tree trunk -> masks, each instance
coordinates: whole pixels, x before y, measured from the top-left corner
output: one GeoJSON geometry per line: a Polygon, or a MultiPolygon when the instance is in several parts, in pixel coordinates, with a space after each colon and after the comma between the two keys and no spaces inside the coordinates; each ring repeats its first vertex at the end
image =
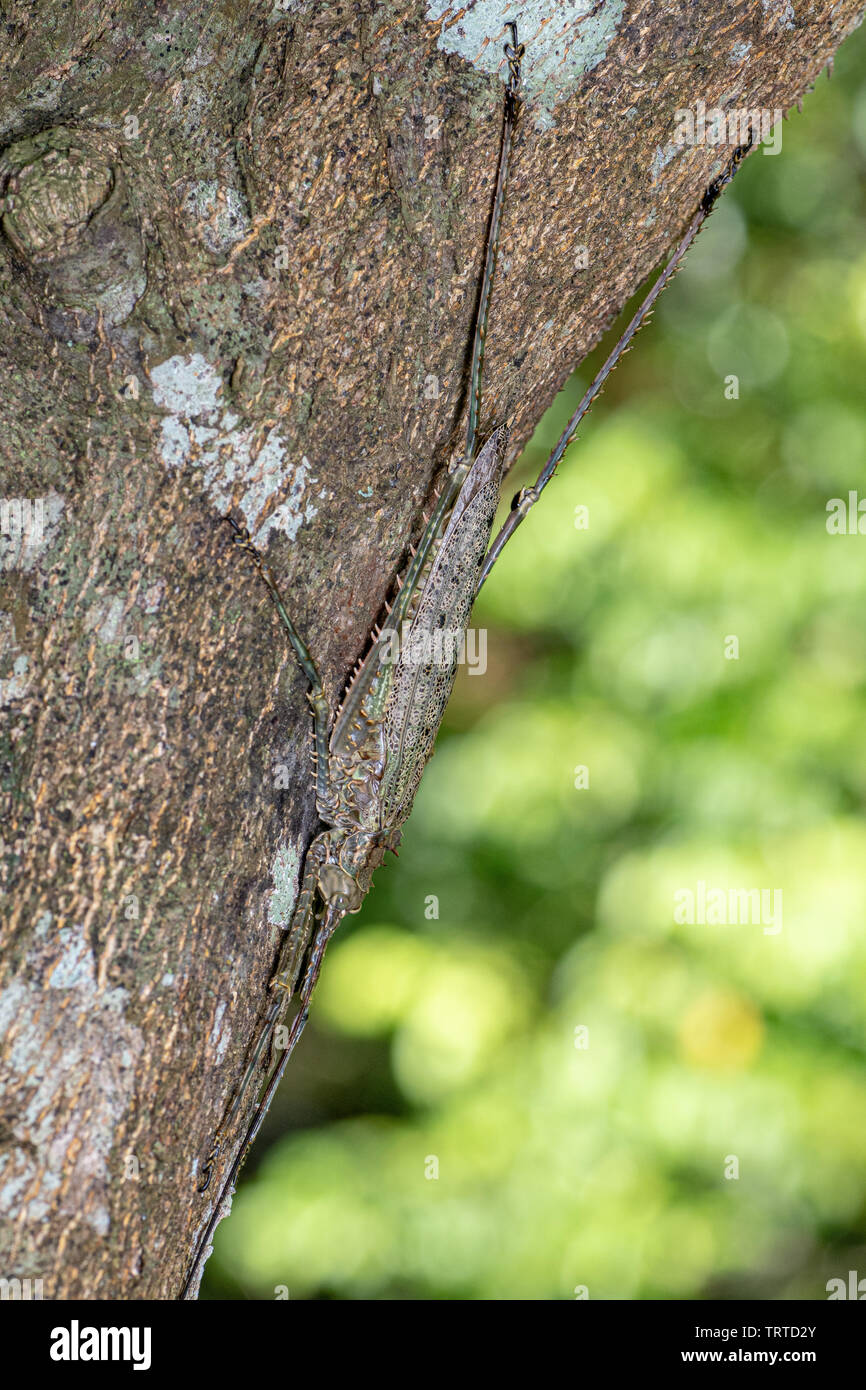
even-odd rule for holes
{"type": "Polygon", "coordinates": [[[677,142],[678,110],[788,110],[858,20],[856,0],[728,0],[431,3],[265,3],[4,3],[0,113],[3,588],[0,604],[3,805],[2,1101],[0,1105],[0,1272],[43,1281],[45,1298],[176,1298],[211,1200],[195,1195],[196,1171],[244,1064],[316,818],[308,766],[309,714],[302,681],[251,566],[233,549],[221,515],[237,507],[283,580],[295,616],[336,699],[388,596],[434,491],[458,448],[469,350],[501,125],[506,19],[517,19],[525,45],[524,92],[492,310],[482,430],[510,418],[515,454],[565,379],[672,242],[733,147],[677,142]]]}

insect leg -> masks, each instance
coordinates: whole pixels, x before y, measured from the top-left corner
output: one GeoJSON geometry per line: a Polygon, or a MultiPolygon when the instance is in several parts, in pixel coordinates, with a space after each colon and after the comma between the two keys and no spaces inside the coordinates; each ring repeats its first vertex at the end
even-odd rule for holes
{"type": "Polygon", "coordinates": [[[309,1005],[320,971],[325,949],[344,913],[333,905],[327,905],[323,919],[315,933],[299,996],[300,1007],[292,1023],[286,1047],[280,1060],[272,1070],[246,1133],[229,1171],[217,1202],[198,1245],[180,1296],[184,1300],[193,1285],[200,1264],[205,1256],[220,1218],[223,1205],[233,1188],[246,1155],[257,1135],[286,1066],[301,1035],[307,1020],[309,1005]]]}
{"type": "MultiPolygon", "coordinates": [[[[311,998],[319,976],[326,947],[345,913],[329,904],[326,908],[321,922],[315,932],[302,982],[298,992],[299,1007],[290,1027],[285,1048],[269,1079],[250,1126],[245,1142],[247,1148],[254,1141],[280,1079],[306,1025],[311,998]]],[[[274,986],[288,992],[289,985],[278,976],[274,986]]]]}
{"type": "Polygon", "coordinates": [[[330,787],[328,737],[330,710],[318,671],[309,650],[296,628],[288,612],[274,574],[254,544],[246,527],[240,526],[230,517],[225,517],[233,529],[235,543],[251,557],[270,593],[297,659],[310,685],[308,699],[313,709],[316,771],[316,796],[320,806],[328,805],[331,799],[330,787]]]}
{"type": "Polygon", "coordinates": [[[659,296],[678,270],[685,255],[707,218],[719,194],[731,179],[751,146],[751,134],[748,143],[738,147],[723,174],[710,185],[673,254],[641,303],[624,331],[586,391],[533,486],[522,490],[514,500],[511,511],[488,551],[481,573],[476,593],[480,590],[509,539],[539,498],[572,440],[579,425],[621,357],[629,348],[635,336],[648,317],[659,296]]]}
{"type": "Polygon", "coordinates": [[[212,1146],[202,1170],[202,1176],[197,1190],[203,1194],[209,1187],[214,1167],[222,1150],[225,1135],[229,1134],[249,1088],[254,1080],[265,1048],[271,1039],[276,1026],[294,992],[300,968],[308,947],[313,925],[313,906],[322,856],[320,841],[314,841],[308,852],[301,887],[289,930],[284,939],[270,986],[276,993],[260,1029],[248,1064],[218,1131],[214,1135],[212,1146]]]}

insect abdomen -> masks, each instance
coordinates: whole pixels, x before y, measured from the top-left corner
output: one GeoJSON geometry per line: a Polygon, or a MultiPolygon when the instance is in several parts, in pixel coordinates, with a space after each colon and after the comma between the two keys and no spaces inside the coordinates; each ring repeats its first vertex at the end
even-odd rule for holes
{"type": "Polygon", "coordinates": [[[386,824],[399,824],[408,816],[424,766],[429,758],[454,682],[459,658],[499,498],[507,439],[506,427],[500,427],[489,439],[474,462],[459,493],[394,668],[391,691],[385,710],[386,765],[382,788],[383,816],[386,824]]]}

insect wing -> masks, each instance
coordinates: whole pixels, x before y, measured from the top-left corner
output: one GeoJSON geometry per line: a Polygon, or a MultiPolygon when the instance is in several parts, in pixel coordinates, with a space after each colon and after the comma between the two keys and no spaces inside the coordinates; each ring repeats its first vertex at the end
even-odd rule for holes
{"type": "Polygon", "coordinates": [[[424,766],[429,758],[452,689],[501,488],[508,433],[503,425],[490,437],[473,464],[458,495],[411,621],[402,639],[385,714],[386,766],[382,789],[382,812],[384,825],[400,824],[409,814],[424,766]]]}

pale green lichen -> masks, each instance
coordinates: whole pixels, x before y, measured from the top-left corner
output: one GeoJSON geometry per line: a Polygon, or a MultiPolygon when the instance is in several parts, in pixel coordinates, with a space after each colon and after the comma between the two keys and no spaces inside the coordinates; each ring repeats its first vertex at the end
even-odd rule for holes
{"type": "Polygon", "coordinates": [[[12,672],[8,679],[0,679],[0,707],[5,707],[26,696],[30,689],[29,672],[29,660],[26,654],[22,653],[13,660],[12,672]]]}
{"type": "Polygon", "coordinates": [[[653,185],[658,183],[664,170],[674,159],[682,154],[687,146],[683,143],[673,141],[663,147],[657,147],[651,166],[651,181],[653,185]]]}
{"type": "Polygon", "coordinates": [[[188,191],[184,200],[183,207],[186,219],[207,248],[215,254],[224,254],[248,234],[250,226],[248,214],[241,195],[234,187],[221,185],[214,180],[196,182],[188,191]]]}
{"type": "Polygon", "coordinates": [[[793,30],[796,26],[794,7],[790,0],[760,0],[765,23],[778,29],[793,30]]]}
{"type": "Polygon", "coordinates": [[[278,849],[271,867],[273,886],[270,896],[268,919],[271,924],[281,927],[286,927],[290,924],[297,897],[301,857],[297,846],[285,841],[278,849]]]}
{"type": "MultiPolygon", "coordinates": [[[[48,493],[38,500],[40,504],[38,513],[39,525],[30,524],[20,528],[8,526],[0,531],[0,570],[20,570],[26,572],[32,571],[46,552],[57,541],[60,519],[65,506],[65,499],[52,488],[48,493]]],[[[28,499],[32,516],[34,512],[34,499],[28,499]]]]}
{"type": "Polygon", "coordinates": [[[117,596],[104,600],[92,607],[85,616],[84,625],[85,631],[94,631],[101,644],[108,645],[115,643],[120,635],[125,603],[122,597],[117,596]]]}
{"type": "Polygon", "coordinates": [[[522,88],[524,100],[539,130],[554,126],[554,108],[574,92],[584,76],[602,61],[623,17],[625,0],[568,0],[565,4],[550,0],[527,0],[513,5],[504,0],[476,0],[468,5],[429,0],[425,8],[428,20],[442,24],[437,46],[445,52],[456,54],[484,72],[506,72],[503,44],[511,38],[505,24],[511,20],[517,23],[519,39],[526,47],[522,65],[522,88]]]}
{"type": "Polygon", "coordinates": [[[13,1199],[30,1220],[46,1220],[55,1206],[90,1225],[101,1237],[109,1233],[109,1187],[113,1179],[111,1160],[121,1122],[128,1109],[135,1086],[134,1062],[143,1050],[142,1031],[125,1019],[128,990],[99,988],[96,961],[84,928],[76,924],[51,935],[52,914],[45,910],[37,923],[35,948],[27,958],[34,979],[16,978],[0,995],[0,1034],[10,1039],[6,1062],[28,1100],[11,1126],[0,1168],[3,1180],[0,1201],[6,1210],[13,1199]],[[46,1001],[44,987],[36,981],[43,970],[47,988],[66,994],[79,1021],[72,1040],[47,1039],[43,1021],[46,1001]],[[54,945],[54,959],[45,971],[44,953],[54,945]],[[74,1088],[80,1105],[68,1107],[70,1087],[74,1088]]]}
{"type": "Polygon", "coordinates": [[[224,512],[233,502],[238,506],[258,544],[263,544],[271,531],[279,531],[294,541],[302,524],[315,518],[317,507],[304,501],[311,479],[311,463],[305,455],[294,467],[287,461],[285,441],[276,430],[269,430],[264,439],[250,426],[242,425],[237,415],[220,407],[222,381],[214,366],[198,353],[187,356],[176,356],[150,369],[154,403],[172,412],[162,423],[161,455],[166,468],[194,468],[201,471],[204,489],[217,510],[224,512]],[[274,496],[283,493],[286,499],[265,515],[274,496]]]}

